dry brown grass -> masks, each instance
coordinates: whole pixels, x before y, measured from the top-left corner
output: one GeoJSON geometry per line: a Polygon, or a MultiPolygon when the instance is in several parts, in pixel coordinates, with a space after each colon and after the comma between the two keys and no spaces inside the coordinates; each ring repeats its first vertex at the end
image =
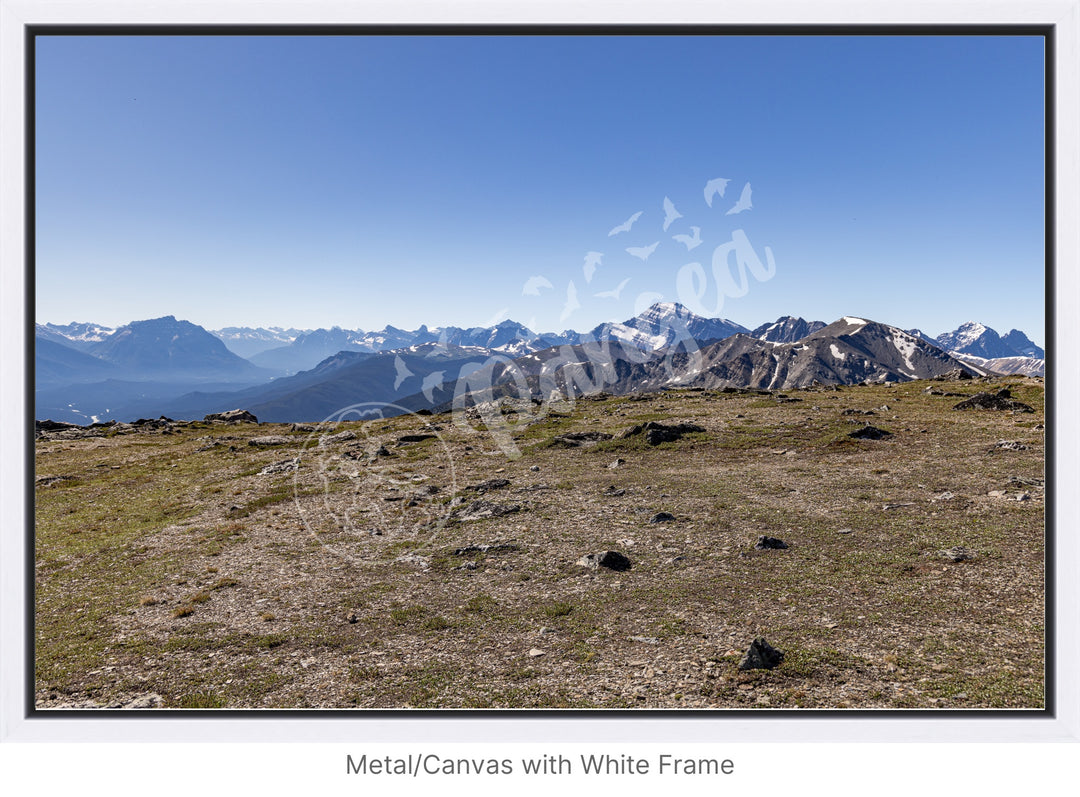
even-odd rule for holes
{"type": "MultiPolygon", "coordinates": [[[[157,691],[168,706],[253,707],[1041,708],[1044,694],[1044,493],[1032,480],[1043,477],[1042,384],[1011,377],[1013,395],[1038,409],[1035,415],[951,410],[958,399],[923,395],[926,383],[789,392],[801,402],[699,392],[669,393],[644,401],[579,401],[573,413],[514,430],[522,458],[509,460],[486,433],[460,428],[447,416],[398,418],[349,427],[387,442],[390,458],[345,458],[350,442],[320,453],[305,447],[306,435],[269,451],[243,445],[246,436],[287,433],[288,426],[190,427],[171,435],[147,434],[38,442],[38,472],[70,478],[37,489],[37,694],[43,707],[157,691]],[[708,431],[653,448],[636,439],[568,449],[546,445],[552,436],[576,430],[616,432],[636,422],[667,419],[700,422],[708,431]],[[425,526],[450,512],[455,491],[495,477],[510,479],[508,487],[462,498],[521,506],[514,515],[425,526]],[[756,635],[787,654],[776,670],[740,673],[737,659],[756,635]],[[608,549],[628,554],[634,567],[622,573],[579,567],[579,556],[608,549]],[[395,448],[397,436],[436,423],[442,440],[395,448]],[[297,475],[258,476],[264,466],[300,454],[303,464],[297,475]],[[883,441],[856,441],[846,435],[867,420],[893,434],[883,441]],[[755,551],[752,544],[762,533],[786,540],[788,550],[755,551]],[[950,562],[938,553],[959,544],[976,553],[971,561],[950,562]],[[208,435],[227,435],[236,443],[200,451],[208,435]],[[1026,450],[995,449],[1000,440],[1020,441],[1026,450]],[[441,488],[408,504],[418,486],[441,488]],[[672,523],[648,523],[661,511],[675,515],[672,523]],[[875,411],[875,416],[844,416],[847,408],[875,411]]],[[[973,393],[987,386],[949,383],[948,388],[973,393]]]]}

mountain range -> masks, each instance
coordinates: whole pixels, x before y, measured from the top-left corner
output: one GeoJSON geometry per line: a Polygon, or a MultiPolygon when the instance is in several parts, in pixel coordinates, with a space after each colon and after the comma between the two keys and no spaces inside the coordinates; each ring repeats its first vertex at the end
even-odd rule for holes
{"type": "Polygon", "coordinates": [[[695,350],[681,347],[655,350],[649,354],[619,341],[546,350],[519,358],[511,363],[494,363],[481,372],[441,386],[434,396],[411,396],[400,402],[411,410],[423,408],[447,409],[451,400],[468,396],[470,385],[493,386],[464,402],[476,404],[505,396],[522,396],[522,376],[530,398],[544,400],[555,394],[577,396],[600,390],[617,395],[675,388],[789,390],[815,385],[899,382],[936,377],[960,370],[971,376],[986,376],[986,370],[964,364],[932,344],[891,326],[859,318],[846,317],[791,343],[775,343],[740,332],[695,350]]]}
{"type": "Polygon", "coordinates": [[[600,324],[587,333],[571,331],[538,334],[509,319],[491,327],[398,329],[389,325],[380,331],[230,327],[212,332],[172,316],[136,322],[114,329],[91,323],[37,324],[35,357],[36,417],[80,423],[99,419],[165,415],[192,418],[241,406],[271,421],[317,421],[350,404],[368,401],[397,402],[412,409],[437,407],[483,383],[507,390],[512,379],[526,379],[535,398],[551,387],[576,393],[595,385],[615,394],[671,387],[790,389],[814,384],[844,384],[930,378],[960,367],[972,374],[1009,373],[1044,374],[1044,351],[1017,329],[1004,336],[974,321],[933,339],[918,330],[904,330],[862,318],[846,317],[830,324],[785,316],[751,330],[726,319],[706,319],[675,303],[659,303],[625,322],[600,324]],[[228,347],[255,352],[247,360],[228,347]]]}
{"type": "Polygon", "coordinates": [[[252,363],[284,375],[306,370],[313,367],[327,357],[342,351],[374,353],[433,343],[451,346],[477,346],[505,354],[520,354],[567,342],[571,337],[576,339],[578,333],[548,333],[540,335],[513,321],[504,321],[492,327],[461,328],[451,327],[429,329],[425,324],[413,331],[402,330],[389,325],[380,331],[345,330],[338,327],[306,331],[298,335],[288,344],[264,350],[250,358],[252,363]]]}

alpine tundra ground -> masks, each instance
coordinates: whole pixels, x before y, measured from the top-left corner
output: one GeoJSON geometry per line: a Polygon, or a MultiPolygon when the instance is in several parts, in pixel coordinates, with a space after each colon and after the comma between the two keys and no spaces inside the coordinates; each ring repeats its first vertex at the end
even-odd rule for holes
{"type": "Polygon", "coordinates": [[[311,428],[286,424],[167,423],[46,433],[37,441],[35,686],[38,707],[160,706],[164,708],[805,708],[892,709],[1042,708],[1044,704],[1044,475],[1043,384],[1034,378],[944,382],[811,389],[779,394],[694,391],[580,400],[558,412],[503,409],[509,436],[501,445],[473,418],[467,426],[447,415],[413,415],[311,428]],[[1035,411],[952,409],[964,396],[1003,387],[1035,411]],[[620,432],[648,421],[697,424],[704,429],[658,445],[620,432]],[[741,671],[738,661],[756,636],[785,653],[776,669],[741,671]],[[578,564],[583,556],[610,550],[625,554],[632,566],[622,572],[578,564]],[[881,439],[851,438],[866,422],[891,434],[881,439]],[[783,539],[787,549],[755,550],[761,535],[783,539]]]}

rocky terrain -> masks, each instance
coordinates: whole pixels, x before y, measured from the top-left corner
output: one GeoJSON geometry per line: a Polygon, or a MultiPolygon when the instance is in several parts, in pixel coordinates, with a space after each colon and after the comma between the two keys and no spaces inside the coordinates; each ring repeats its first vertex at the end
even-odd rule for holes
{"type": "Polygon", "coordinates": [[[942,379],[778,391],[700,388],[586,397],[558,404],[506,403],[459,414],[409,414],[324,425],[258,423],[240,412],[200,422],[151,419],[86,427],[38,423],[36,484],[36,701],[40,708],[390,708],[911,709],[1042,708],[1044,699],[1044,423],[1042,381],[1034,378],[942,379]]]}

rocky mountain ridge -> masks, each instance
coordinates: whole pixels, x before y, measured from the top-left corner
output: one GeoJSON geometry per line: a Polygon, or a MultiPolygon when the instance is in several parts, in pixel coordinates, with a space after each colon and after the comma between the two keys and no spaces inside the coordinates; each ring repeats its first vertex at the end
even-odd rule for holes
{"type": "MultiPolygon", "coordinates": [[[[402,330],[393,327],[360,336],[341,328],[301,333],[287,346],[262,352],[288,352],[299,357],[293,377],[270,379],[278,371],[264,370],[230,352],[220,338],[195,325],[171,316],[125,325],[82,352],[58,342],[60,326],[37,326],[37,416],[79,423],[95,418],[171,414],[193,417],[238,406],[252,406],[273,419],[308,421],[356,401],[406,401],[411,408],[433,407],[456,394],[474,392],[483,379],[509,379],[515,373],[549,389],[570,384],[575,394],[589,392],[590,386],[619,393],[656,390],[669,386],[692,386],[790,389],[814,383],[845,384],[930,378],[958,368],[974,374],[996,371],[1042,375],[1042,360],[1021,356],[993,359],[947,352],[925,336],[852,316],[830,324],[786,316],[752,331],[725,319],[705,319],[674,303],[659,303],[626,322],[602,324],[583,335],[569,330],[538,337],[523,325],[508,320],[491,327],[402,330]],[[396,346],[390,350],[358,351],[358,347],[396,346]]],[[[993,338],[982,325],[967,325],[963,333],[948,340],[968,347],[993,338]]],[[[1021,347],[1028,338],[1015,330],[1005,337],[1021,347]]]]}

